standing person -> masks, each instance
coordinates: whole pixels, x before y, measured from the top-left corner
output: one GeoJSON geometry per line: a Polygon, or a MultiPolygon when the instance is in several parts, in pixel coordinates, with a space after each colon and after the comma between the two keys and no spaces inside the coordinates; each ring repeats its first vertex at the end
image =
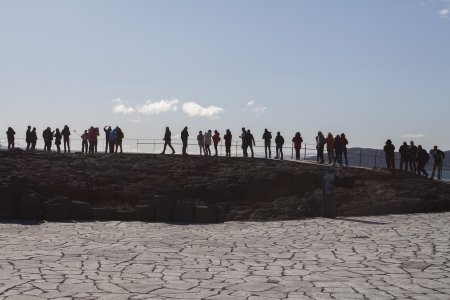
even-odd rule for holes
{"type": "Polygon", "coordinates": [[[297,132],[292,140],[293,144],[294,142],[294,147],[296,154],[296,160],[300,160],[300,156],[301,144],[303,141],[303,140],[301,136],[300,132],[297,132]]]}
{"type": "Polygon", "coordinates": [[[388,169],[395,169],[395,147],[390,139],[388,139],[383,149],[385,153],[386,163],[388,169]]]}
{"type": "Polygon", "coordinates": [[[430,153],[434,160],[432,173],[430,178],[433,179],[434,179],[435,173],[437,168],[437,174],[438,180],[440,180],[442,176],[442,172],[443,164],[445,157],[445,153],[439,149],[438,150],[438,146],[434,146],[434,147],[431,151],[430,149],[430,153]]]}
{"type": "Polygon", "coordinates": [[[97,145],[98,141],[99,131],[98,127],[94,128],[95,127],[91,126],[88,131],[89,150],[89,153],[97,153],[97,145]]]}
{"type": "Polygon", "coordinates": [[[402,170],[403,172],[403,164],[405,167],[405,171],[408,171],[408,146],[406,142],[403,142],[402,146],[399,147],[400,159],[400,170],[402,170]]]}
{"type": "Polygon", "coordinates": [[[197,135],[197,139],[200,150],[200,155],[202,155],[204,153],[206,156],[206,152],[204,148],[204,136],[202,132],[203,131],[199,131],[199,134],[197,135]]]}
{"type": "Polygon", "coordinates": [[[120,153],[123,153],[122,145],[123,137],[124,139],[124,134],[120,127],[116,126],[115,139],[115,153],[119,152],[118,151],[119,146],[120,148],[120,153]]]}
{"type": "Polygon", "coordinates": [[[51,151],[53,137],[54,135],[54,131],[52,132],[50,127],[48,127],[43,131],[44,147],[44,151],[51,151]]]}
{"type": "Polygon", "coordinates": [[[11,149],[15,148],[15,134],[16,134],[12,127],[8,127],[8,130],[6,132],[8,143],[8,149],[13,148],[11,149]]]}
{"type": "MultiPolygon", "coordinates": [[[[110,153],[113,153],[115,151],[111,151],[111,147],[109,141],[110,143],[110,134],[112,131],[112,130],[111,126],[106,126],[104,127],[105,137],[105,153],[108,153],[108,147],[110,153]]],[[[115,139],[113,142],[115,143],[115,139]]],[[[113,148],[114,150],[114,145],[113,148]]]]}
{"type": "Polygon", "coordinates": [[[428,173],[426,172],[425,167],[429,160],[430,156],[425,149],[423,149],[421,145],[418,145],[418,149],[416,158],[417,164],[417,174],[423,176],[428,177],[428,173]]]}
{"type": "Polygon", "coordinates": [[[211,156],[211,152],[210,148],[212,136],[212,132],[213,131],[209,130],[204,134],[204,138],[205,154],[207,156],[211,156]]]}
{"type": "Polygon", "coordinates": [[[26,136],[26,145],[27,143],[26,150],[28,151],[30,150],[31,142],[31,126],[29,126],[27,127],[26,136]]]}
{"type": "Polygon", "coordinates": [[[251,157],[254,158],[254,155],[253,146],[256,146],[254,137],[251,133],[250,129],[248,129],[246,134],[245,136],[246,142],[246,146],[247,144],[249,148],[250,146],[251,153],[251,157]]]}
{"type": "Polygon", "coordinates": [[[226,156],[231,156],[231,151],[232,135],[229,129],[228,130],[227,128],[226,133],[224,136],[226,152],[226,156]]]}
{"type": "Polygon", "coordinates": [[[166,147],[169,146],[171,148],[172,152],[172,154],[175,154],[175,151],[171,144],[171,132],[169,128],[170,127],[166,127],[166,129],[165,134],[163,139],[165,143],[164,142],[164,147],[162,153],[160,154],[165,154],[166,147]]]}
{"type": "Polygon", "coordinates": [[[81,134],[82,144],[82,153],[88,153],[88,132],[86,129],[82,135],[81,134]]]}
{"type": "Polygon", "coordinates": [[[243,151],[243,155],[244,157],[248,157],[248,151],[247,153],[248,146],[246,142],[247,141],[246,136],[246,132],[247,134],[245,127],[243,127],[242,130],[241,136],[238,137],[241,138],[242,142],[240,143],[242,143],[241,147],[243,151]]]}
{"type": "Polygon", "coordinates": [[[324,147],[326,142],[324,137],[321,131],[319,131],[317,137],[316,135],[316,140],[317,158],[317,162],[323,164],[324,162],[324,147]]]}
{"type": "Polygon", "coordinates": [[[64,151],[65,154],[68,149],[68,153],[70,153],[70,135],[71,135],[69,127],[66,124],[61,132],[62,137],[63,135],[64,151]]]}
{"type": "Polygon", "coordinates": [[[55,136],[55,143],[57,150],[58,154],[59,153],[61,152],[60,147],[61,143],[62,135],[60,132],[59,128],[56,128],[55,132],[53,136],[54,138],[55,136]]]}
{"type": "Polygon", "coordinates": [[[220,137],[220,133],[216,130],[214,130],[214,135],[212,136],[213,146],[214,144],[215,155],[213,156],[218,156],[218,151],[217,147],[219,142],[220,142],[221,138],[220,137]]]}
{"type": "Polygon", "coordinates": [[[38,139],[37,136],[36,129],[34,126],[31,132],[30,143],[31,141],[31,150],[34,151],[36,146],[37,140],[38,139]]]}
{"type": "Polygon", "coordinates": [[[266,128],[263,134],[262,139],[264,140],[265,154],[265,158],[269,157],[270,159],[271,157],[271,141],[272,137],[271,132],[269,132],[266,128]]]}
{"type": "Polygon", "coordinates": [[[331,133],[329,132],[327,137],[325,140],[327,147],[327,152],[329,163],[330,164],[332,164],[334,160],[334,139],[331,133]]]}
{"type": "Polygon", "coordinates": [[[334,140],[334,145],[335,159],[334,164],[337,161],[338,164],[342,165],[342,150],[341,139],[340,135],[336,135],[335,139],[334,140]]]}
{"type": "Polygon", "coordinates": [[[275,159],[281,158],[279,159],[283,160],[283,152],[282,150],[284,142],[284,138],[281,136],[280,132],[277,132],[277,134],[275,138],[276,148],[276,155],[275,159]]]}
{"type": "Polygon", "coordinates": [[[344,133],[342,133],[341,136],[341,142],[342,152],[345,159],[345,164],[348,166],[347,148],[348,142],[348,141],[344,133]]]}
{"type": "Polygon", "coordinates": [[[113,153],[115,152],[116,136],[116,129],[112,130],[113,129],[109,130],[108,128],[109,133],[107,141],[108,141],[109,151],[109,153],[113,153]]]}
{"type": "Polygon", "coordinates": [[[410,141],[410,145],[408,148],[408,158],[409,168],[411,172],[415,173],[417,172],[416,163],[416,159],[418,148],[415,146],[413,141],[410,141]]]}
{"type": "Polygon", "coordinates": [[[189,136],[188,129],[187,125],[182,131],[181,133],[182,147],[182,155],[187,155],[188,138],[189,136]]]}

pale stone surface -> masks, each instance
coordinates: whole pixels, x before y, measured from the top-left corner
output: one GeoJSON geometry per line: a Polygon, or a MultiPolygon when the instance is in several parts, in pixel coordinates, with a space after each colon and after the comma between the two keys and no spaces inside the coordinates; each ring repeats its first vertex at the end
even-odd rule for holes
{"type": "Polygon", "coordinates": [[[4,222],[0,224],[0,299],[246,299],[450,299],[450,213],[399,215],[342,219],[318,219],[272,222],[233,222],[209,225],[177,225],[157,223],[124,222],[47,223],[27,225],[4,222]]]}

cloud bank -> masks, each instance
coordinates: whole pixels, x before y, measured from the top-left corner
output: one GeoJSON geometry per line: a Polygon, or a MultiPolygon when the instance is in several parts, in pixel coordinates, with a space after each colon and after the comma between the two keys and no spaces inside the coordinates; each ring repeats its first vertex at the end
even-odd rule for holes
{"type": "Polygon", "coordinates": [[[422,138],[426,136],[425,134],[421,133],[417,134],[405,134],[400,137],[404,138],[422,138]]]}
{"type": "Polygon", "coordinates": [[[448,19],[449,18],[449,14],[450,10],[449,8],[444,8],[446,9],[441,9],[443,10],[439,11],[439,16],[442,18],[448,19]]]}
{"type": "Polygon", "coordinates": [[[267,107],[262,105],[257,104],[256,102],[252,100],[246,103],[246,107],[252,112],[256,113],[257,114],[264,113],[267,109],[267,107]]]}
{"type": "MultiPolygon", "coordinates": [[[[136,113],[146,115],[155,115],[168,112],[174,112],[178,110],[178,106],[182,103],[177,99],[164,100],[154,101],[147,101],[144,105],[138,106],[130,106],[129,103],[118,98],[118,99],[113,100],[114,105],[112,112],[118,114],[131,114],[136,113]]],[[[215,119],[219,118],[220,114],[224,112],[223,108],[216,106],[212,106],[204,107],[199,104],[195,102],[185,102],[182,106],[183,112],[189,116],[194,117],[206,117],[211,119],[215,119]]]]}

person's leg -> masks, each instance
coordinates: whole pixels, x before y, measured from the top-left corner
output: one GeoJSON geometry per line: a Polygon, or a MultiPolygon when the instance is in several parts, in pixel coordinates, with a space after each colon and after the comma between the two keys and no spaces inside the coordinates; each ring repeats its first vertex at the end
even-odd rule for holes
{"type": "Polygon", "coordinates": [[[254,156],[253,145],[251,144],[249,145],[251,152],[251,157],[254,158],[254,156]]]}
{"type": "Polygon", "coordinates": [[[283,160],[283,150],[281,145],[280,148],[280,159],[283,160]]]}
{"type": "Polygon", "coordinates": [[[26,150],[29,151],[30,147],[30,142],[27,142],[26,150]]]}
{"type": "Polygon", "coordinates": [[[443,163],[442,162],[438,164],[438,179],[441,180],[442,176],[443,163]]]}
{"type": "Polygon", "coordinates": [[[327,149],[327,151],[329,163],[330,165],[333,161],[333,151],[329,149],[327,149]]]}
{"type": "Polygon", "coordinates": [[[108,149],[111,154],[111,149],[110,142],[107,138],[105,141],[105,153],[108,153],[108,149]]]}
{"type": "Polygon", "coordinates": [[[265,158],[267,158],[268,148],[267,144],[265,144],[265,158]]]}
{"type": "Polygon", "coordinates": [[[435,161],[433,164],[432,173],[430,178],[433,179],[434,179],[435,174],[436,172],[436,168],[437,170],[438,165],[435,161]]]}
{"type": "Polygon", "coordinates": [[[163,152],[162,150],[161,154],[165,154],[166,148],[168,144],[166,140],[163,147],[163,152]]]}
{"type": "Polygon", "coordinates": [[[269,158],[271,158],[271,144],[272,143],[268,142],[268,146],[269,158]]]}
{"type": "Polygon", "coordinates": [[[217,145],[219,144],[215,143],[214,144],[215,156],[219,155],[218,154],[218,152],[217,145]]]}
{"type": "Polygon", "coordinates": [[[343,152],[345,160],[345,164],[348,165],[347,148],[346,150],[345,148],[343,152]]]}
{"type": "Polygon", "coordinates": [[[168,144],[172,151],[172,154],[175,154],[175,151],[172,145],[171,144],[170,142],[169,144],[168,144]]]}

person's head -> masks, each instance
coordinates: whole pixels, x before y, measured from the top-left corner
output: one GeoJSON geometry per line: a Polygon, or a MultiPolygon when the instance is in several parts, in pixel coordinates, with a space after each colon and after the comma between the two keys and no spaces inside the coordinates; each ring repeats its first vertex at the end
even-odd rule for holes
{"type": "Polygon", "coordinates": [[[68,125],[64,125],[64,128],[67,129],[68,129],[68,125]]]}
{"type": "Polygon", "coordinates": [[[187,130],[188,128],[186,125],[184,129],[187,130]]]}
{"type": "Polygon", "coordinates": [[[300,137],[300,132],[296,132],[296,137],[300,137]]]}
{"type": "Polygon", "coordinates": [[[407,146],[407,143],[405,142],[403,142],[403,145],[407,146]]]}
{"type": "Polygon", "coordinates": [[[392,142],[389,138],[386,142],[386,144],[392,144],[392,142]]]}
{"type": "Polygon", "coordinates": [[[338,140],[340,139],[340,135],[336,135],[335,139],[339,139],[338,140]]]}
{"type": "Polygon", "coordinates": [[[212,131],[210,130],[208,130],[208,133],[212,133],[212,131]]]}
{"type": "Polygon", "coordinates": [[[318,131],[318,135],[321,136],[322,134],[322,132],[320,131],[318,131]]]}
{"type": "Polygon", "coordinates": [[[229,129],[226,129],[227,134],[228,133],[231,133],[229,129]]]}
{"type": "Polygon", "coordinates": [[[87,134],[88,132],[89,131],[85,130],[84,133],[87,134]]]}
{"type": "Polygon", "coordinates": [[[50,131],[52,129],[50,127],[46,127],[48,128],[46,129],[50,131]]]}
{"type": "Polygon", "coordinates": [[[8,127],[8,131],[12,131],[12,128],[10,127],[8,127]]]}
{"type": "Polygon", "coordinates": [[[111,130],[112,129],[111,126],[108,126],[108,130],[111,130]]]}
{"type": "Polygon", "coordinates": [[[60,132],[59,128],[56,128],[56,132],[59,133],[60,132]]]}
{"type": "Polygon", "coordinates": [[[36,131],[36,129],[37,128],[33,127],[32,131],[36,131]]]}
{"type": "Polygon", "coordinates": [[[166,130],[169,130],[169,127],[167,125],[166,130]]]}
{"type": "Polygon", "coordinates": [[[414,146],[414,142],[412,141],[410,141],[410,145],[413,146],[414,146]]]}
{"type": "Polygon", "coordinates": [[[328,134],[329,137],[332,137],[332,135],[330,131],[328,134]]]}
{"type": "Polygon", "coordinates": [[[95,127],[91,126],[90,129],[93,130],[94,128],[95,127]]]}
{"type": "Polygon", "coordinates": [[[341,138],[345,138],[345,134],[343,133],[341,133],[341,138]]]}
{"type": "Polygon", "coordinates": [[[217,134],[219,132],[216,130],[214,130],[214,133],[217,134]]]}
{"type": "Polygon", "coordinates": [[[277,132],[278,137],[280,134],[280,132],[277,132]]]}
{"type": "Polygon", "coordinates": [[[438,148],[437,144],[436,146],[435,144],[434,149],[437,150],[438,148]]]}
{"type": "Polygon", "coordinates": [[[245,132],[245,127],[242,127],[242,131],[245,132]]]}
{"type": "Polygon", "coordinates": [[[250,129],[249,130],[248,128],[247,133],[250,133],[250,129]]]}
{"type": "Polygon", "coordinates": [[[422,150],[422,146],[420,145],[418,145],[418,150],[422,150]]]}
{"type": "Polygon", "coordinates": [[[268,132],[267,128],[265,128],[265,132],[268,132]]]}
{"type": "Polygon", "coordinates": [[[26,127],[28,128],[29,131],[31,128],[31,126],[26,127]]]}
{"type": "Polygon", "coordinates": [[[199,134],[202,135],[202,131],[199,131],[199,134]]]}

